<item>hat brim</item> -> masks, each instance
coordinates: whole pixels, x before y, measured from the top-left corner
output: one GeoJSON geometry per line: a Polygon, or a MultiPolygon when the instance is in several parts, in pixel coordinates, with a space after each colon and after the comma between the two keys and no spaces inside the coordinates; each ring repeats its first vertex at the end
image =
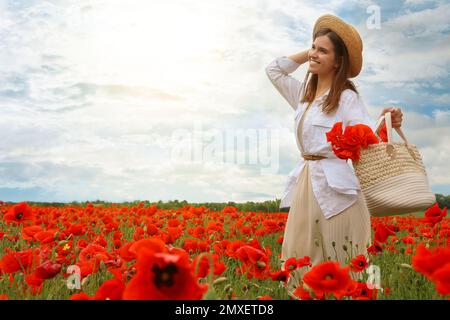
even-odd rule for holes
{"type": "Polygon", "coordinates": [[[335,32],[343,41],[347,49],[349,56],[350,63],[350,67],[349,78],[355,77],[360,73],[362,66],[362,61],[363,59],[362,54],[363,44],[360,36],[356,29],[352,26],[341,19],[335,16],[330,14],[326,14],[318,18],[314,26],[313,31],[313,37],[319,29],[328,28],[335,32]]]}

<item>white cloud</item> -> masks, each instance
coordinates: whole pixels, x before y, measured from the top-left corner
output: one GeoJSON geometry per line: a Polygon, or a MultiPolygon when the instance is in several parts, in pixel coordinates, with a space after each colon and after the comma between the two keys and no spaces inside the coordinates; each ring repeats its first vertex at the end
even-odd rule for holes
{"type": "Polygon", "coordinates": [[[446,3],[432,9],[426,9],[394,17],[382,23],[381,28],[368,30],[362,24],[358,28],[364,41],[364,56],[365,60],[363,70],[371,70],[370,74],[363,75],[366,81],[377,82],[388,82],[392,84],[406,82],[437,79],[448,76],[450,44],[448,40],[448,34],[443,33],[450,31],[450,25],[448,19],[448,13],[450,9],[450,4],[446,3]]]}

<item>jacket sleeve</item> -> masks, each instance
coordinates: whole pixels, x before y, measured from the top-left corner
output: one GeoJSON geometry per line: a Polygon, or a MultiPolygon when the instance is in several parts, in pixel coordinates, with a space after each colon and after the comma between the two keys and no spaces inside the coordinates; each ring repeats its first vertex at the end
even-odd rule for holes
{"type": "Polygon", "coordinates": [[[370,127],[375,134],[375,130],[376,122],[372,118],[369,113],[365,104],[359,94],[352,91],[346,103],[344,118],[344,128],[349,125],[364,124],[370,127]]]}
{"type": "Polygon", "coordinates": [[[295,71],[301,64],[298,63],[284,56],[274,59],[266,68],[266,73],[268,77],[274,86],[279,92],[286,100],[293,109],[296,110],[298,106],[300,98],[300,91],[302,86],[302,82],[291,76],[289,74],[295,71]]]}

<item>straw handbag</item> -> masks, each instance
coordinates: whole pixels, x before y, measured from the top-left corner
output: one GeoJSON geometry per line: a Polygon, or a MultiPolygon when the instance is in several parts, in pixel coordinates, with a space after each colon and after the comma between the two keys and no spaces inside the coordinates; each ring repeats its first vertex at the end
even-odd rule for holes
{"type": "Polygon", "coordinates": [[[425,210],[431,206],[436,202],[435,194],[432,192],[428,182],[426,171],[420,154],[415,145],[408,144],[405,136],[400,127],[395,129],[404,142],[393,142],[392,137],[392,130],[391,113],[388,112],[378,120],[376,127],[378,129],[384,118],[387,129],[388,142],[369,145],[367,149],[361,148],[360,161],[353,163],[356,175],[358,179],[370,213],[374,216],[386,216],[402,214],[425,210]]]}

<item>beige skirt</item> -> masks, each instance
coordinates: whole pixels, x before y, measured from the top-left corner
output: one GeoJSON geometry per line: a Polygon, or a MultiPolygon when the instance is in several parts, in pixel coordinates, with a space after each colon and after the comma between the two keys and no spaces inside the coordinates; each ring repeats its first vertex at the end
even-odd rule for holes
{"type": "MultiPolygon", "coordinates": [[[[299,258],[309,256],[313,266],[328,260],[340,261],[341,266],[347,265],[351,258],[363,253],[368,259],[367,248],[371,243],[371,228],[370,215],[365,200],[360,191],[358,191],[358,200],[353,205],[329,219],[325,218],[318,204],[313,192],[310,175],[308,161],[307,161],[299,177],[294,193],[286,224],[281,256],[281,267],[284,268],[284,261],[291,257],[299,258]]],[[[302,277],[310,268],[304,267],[292,272],[288,284],[288,291],[295,289],[302,277]]],[[[350,273],[353,279],[361,279],[361,274],[350,273]]]]}

